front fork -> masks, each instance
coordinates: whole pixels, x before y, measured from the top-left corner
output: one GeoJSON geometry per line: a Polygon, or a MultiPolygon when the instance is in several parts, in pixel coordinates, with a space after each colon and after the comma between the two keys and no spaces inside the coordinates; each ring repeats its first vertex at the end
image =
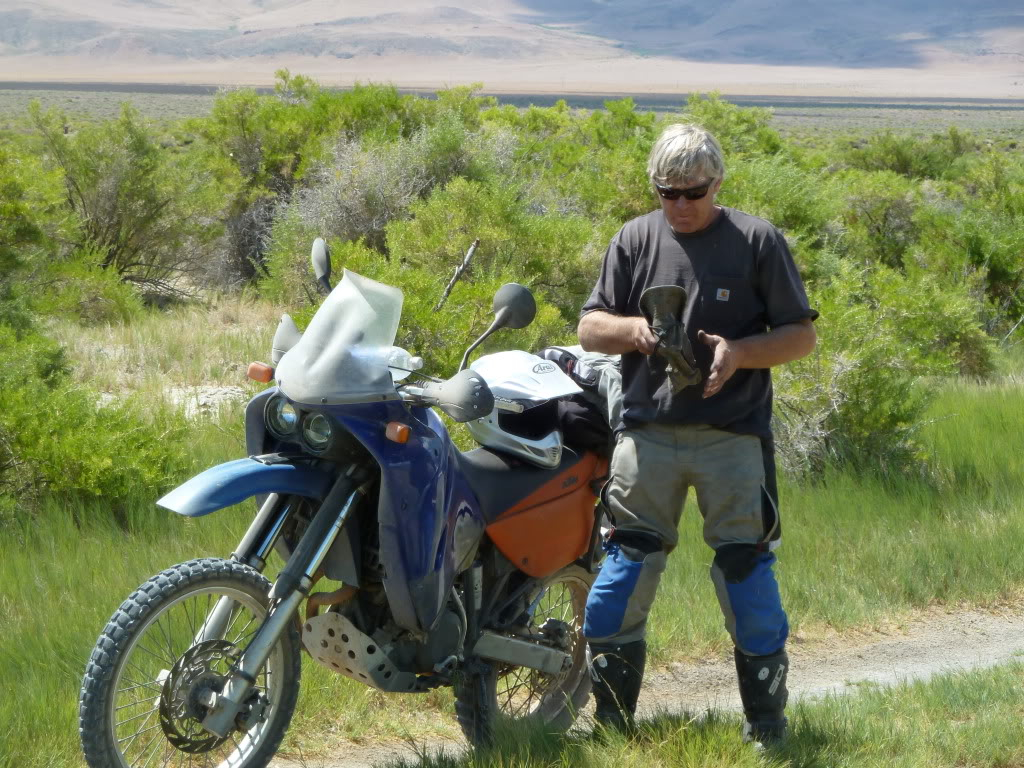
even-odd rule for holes
{"type": "MultiPolygon", "coordinates": [[[[272,493],[268,497],[233,554],[232,559],[250,566],[262,573],[268,557],[290,513],[290,508],[281,502],[280,494],[272,493]]],[[[229,625],[236,602],[227,597],[221,597],[194,638],[193,644],[197,644],[206,640],[222,638],[229,625]]]]}
{"type": "MultiPolygon", "coordinates": [[[[220,693],[208,692],[205,704],[209,711],[201,724],[206,730],[223,738],[231,732],[256,680],[256,676],[269,657],[274,646],[285,632],[313,583],[313,578],[359,499],[367,492],[369,482],[357,488],[359,479],[354,468],[336,481],[293,552],[270,592],[270,609],[263,623],[230,672],[220,693]]],[[[261,570],[290,510],[281,504],[275,493],[270,495],[232,557],[261,570]]],[[[196,636],[197,641],[220,637],[227,628],[234,606],[229,598],[221,598],[196,636]]]]}

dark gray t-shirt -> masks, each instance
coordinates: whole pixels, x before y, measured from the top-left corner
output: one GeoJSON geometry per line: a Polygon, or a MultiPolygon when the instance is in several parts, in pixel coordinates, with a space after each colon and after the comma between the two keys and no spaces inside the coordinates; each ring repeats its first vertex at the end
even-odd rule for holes
{"type": "MultiPolygon", "coordinates": [[[[674,233],[660,209],[627,222],[609,244],[598,281],[581,314],[599,310],[625,316],[640,316],[639,300],[644,288],[675,283],[688,292],[684,321],[699,369],[706,380],[713,357],[710,347],[697,341],[698,330],[734,339],[762,333],[771,328],[818,316],[810,307],[802,282],[782,234],[768,221],[725,207],[709,228],[690,235],[674,233]]],[[[730,431],[770,437],[772,390],[769,369],[739,369],[715,396],[702,398],[703,383],[688,387],[674,396],[667,382],[664,357],[633,352],[621,356],[624,399],[622,418],[625,426],[654,421],[681,424],[705,424],[730,431]]]]}

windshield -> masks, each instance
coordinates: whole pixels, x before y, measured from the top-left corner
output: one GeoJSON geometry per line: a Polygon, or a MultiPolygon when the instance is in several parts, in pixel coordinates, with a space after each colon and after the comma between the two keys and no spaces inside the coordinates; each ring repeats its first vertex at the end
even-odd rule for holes
{"type": "Polygon", "coordinates": [[[400,290],[345,270],[342,280],[327,297],[297,344],[284,354],[277,368],[276,377],[281,390],[293,401],[310,404],[355,403],[398,398],[388,366],[400,320],[403,298],[400,290]]]}

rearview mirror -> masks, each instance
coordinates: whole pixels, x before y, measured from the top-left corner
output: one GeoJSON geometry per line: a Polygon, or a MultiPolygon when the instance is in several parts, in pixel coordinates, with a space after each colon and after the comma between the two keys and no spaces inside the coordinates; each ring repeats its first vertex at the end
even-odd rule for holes
{"type": "Polygon", "coordinates": [[[280,320],[272,341],[272,356],[271,354],[272,365],[276,367],[286,352],[288,351],[298,342],[302,335],[292,318],[287,314],[283,314],[280,320]]]}
{"type": "Polygon", "coordinates": [[[330,281],[331,267],[329,247],[323,238],[316,238],[313,244],[311,254],[312,265],[317,278],[317,283],[323,293],[330,293],[331,289],[330,281]]]}
{"type": "Polygon", "coordinates": [[[522,329],[532,322],[536,314],[536,302],[530,290],[524,286],[516,283],[507,283],[500,288],[495,295],[492,306],[495,316],[494,320],[486,330],[466,351],[460,364],[459,371],[464,370],[467,366],[470,354],[487,338],[497,330],[503,328],[522,329]]]}
{"type": "Polygon", "coordinates": [[[536,302],[530,290],[524,286],[516,283],[507,283],[500,288],[495,295],[492,307],[495,314],[495,328],[504,327],[515,329],[520,329],[526,327],[532,322],[536,314],[536,302]]]}

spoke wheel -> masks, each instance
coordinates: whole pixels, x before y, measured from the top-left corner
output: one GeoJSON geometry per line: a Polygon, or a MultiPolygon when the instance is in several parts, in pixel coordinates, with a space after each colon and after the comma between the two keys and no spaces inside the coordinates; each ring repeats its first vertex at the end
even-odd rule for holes
{"type": "Polygon", "coordinates": [[[80,732],[86,760],[94,768],[148,768],[152,766],[192,766],[196,768],[261,768],[273,757],[290,720],[298,694],[299,660],[297,631],[291,628],[275,646],[249,697],[249,717],[225,737],[218,737],[201,728],[210,694],[219,693],[230,670],[267,615],[269,584],[256,570],[229,560],[203,559],[177,565],[149,579],[120,606],[101,635],[87,668],[80,700],[80,732]],[[203,628],[219,604],[230,609],[216,633],[203,628]]]}
{"type": "Polygon", "coordinates": [[[488,663],[479,671],[466,677],[456,688],[456,711],[459,722],[468,740],[475,745],[487,744],[493,737],[494,726],[501,721],[530,719],[558,729],[568,729],[590,693],[590,680],[586,660],[586,642],[582,634],[585,607],[594,576],[574,565],[565,568],[543,581],[538,581],[532,600],[531,620],[528,628],[529,634],[544,637],[544,644],[566,652],[571,656],[571,666],[556,676],[525,667],[488,663]]]}

